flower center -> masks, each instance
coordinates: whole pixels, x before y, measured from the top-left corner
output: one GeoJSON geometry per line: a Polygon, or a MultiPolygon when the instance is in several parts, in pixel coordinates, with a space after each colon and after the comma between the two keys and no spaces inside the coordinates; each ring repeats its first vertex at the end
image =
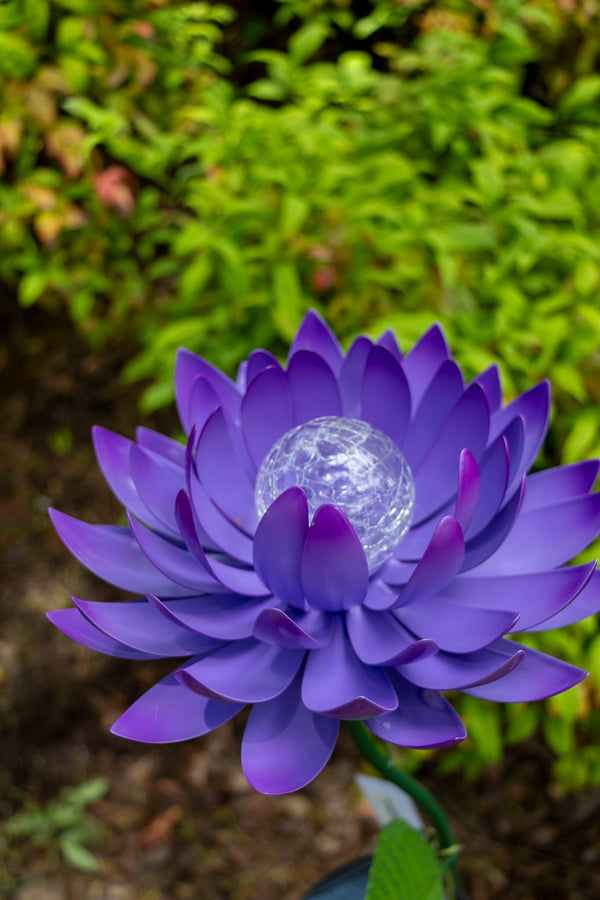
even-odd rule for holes
{"type": "Polygon", "coordinates": [[[298,486],[305,492],[311,518],[322,504],[330,503],[342,508],[355,530],[365,551],[370,572],[376,570],[389,556],[409,527],[413,513],[415,492],[411,471],[403,456],[390,438],[364,421],[331,416],[311,420],[290,430],[276,442],[261,464],[256,480],[255,497],[257,511],[260,517],[278,496],[292,486],[298,486]]]}

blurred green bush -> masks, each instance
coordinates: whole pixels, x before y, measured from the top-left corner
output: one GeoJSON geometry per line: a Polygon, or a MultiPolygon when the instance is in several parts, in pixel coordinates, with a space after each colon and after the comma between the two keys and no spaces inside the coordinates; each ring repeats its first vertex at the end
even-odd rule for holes
{"type": "MultiPolygon", "coordinates": [[[[600,74],[594,69],[600,48],[599,5],[536,0],[370,1],[360,17],[348,0],[279,0],[268,8],[206,3],[175,3],[158,0],[3,0],[0,14],[0,281],[22,306],[67,307],[77,329],[98,347],[134,336],[141,348],[123,373],[129,380],[150,379],[142,403],[148,411],[171,400],[173,351],[182,343],[229,371],[256,345],[282,352],[306,308],[316,305],[345,338],[393,327],[408,347],[433,320],[440,320],[468,377],[498,359],[508,396],[547,376],[554,385],[555,413],[543,465],[600,454],[600,205],[600,74]]],[[[575,738],[600,732],[600,644],[593,623],[535,640],[595,673],[572,699],[523,710],[464,701],[463,711],[478,741],[456,761],[473,771],[540,726],[560,759],[557,772],[564,784],[600,783],[600,752],[575,738]]]]}

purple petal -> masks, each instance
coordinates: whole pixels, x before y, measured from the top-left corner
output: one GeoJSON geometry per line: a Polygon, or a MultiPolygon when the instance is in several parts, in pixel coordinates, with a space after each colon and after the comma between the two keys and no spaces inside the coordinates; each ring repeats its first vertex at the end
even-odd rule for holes
{"type": "Polygon", "coordinates": [[[194,424],[189,415],[189,401],[192,388],[197,378],[201,376],[207,379],[222,404],[233,417],[238,415],[241,397],[237,386],[223,373],[207,361],[188,350],[179,349],[176,360],[175,371],[175,389],[177,405],[181,421],[187,434],[190,432],[194,424]]]}
{"type": "Polygon", "coordinates": [[[540,571],[547,568],[554,568],[570,560],[588,546],[600,530],[600,494],[592,494],[563,501],[553,505],[521,513],[509,534],[497,551],[482,564],[484,574],[523,573],[540,571]]]}
{"type": "MultiPolygon", "coordinates": [[[[500,609],[482,608],[463,606],[440,595],[436,595],[424,600],[403,607],[397,611],[397,616],[406,628],[419,637],[433,639],[441,650],[453,653],[469,653],[485,647],[510,631],[519,617],[518,613],[500,609]]],[[[506,597],[505,606],[510,604],[512,598],[506,597]]]]}
{"type": "Polygon", "coordinates": [[[368,728],[378,737],[388,742],[401,746],[415,748],[437,748],[451,746],[463,740],[466,736],[466,731],[463,723],[448,701],[438,692],[419,689],[396,674],[392,680],[398,696],[398,708],[392,713],[383,715],[365,722],[368,728]]]}
{"type": "Polygon", "coordinates": [[[328,612],[338,611],[362,603],[368,587],[368,569],[364,550],[352,526],[343,511],[330,504],[324,504],[318,509],[308,530],[301,562],[301,576],[305,595],[310,605],[328,612]]]}
{"type": "Polygon", "coordinates": [[[363,719],[394,710],[398,702],[395,692],[383,668],[366,665],[359,660],[346,636],[342,617],[335,617],[330,643],[324,648],[308,652],[302,683],[302,701],[313,712],[349,719],[363,719]]]}
{"type": "Polygon", "coordinates": [[[480,493],[481,480],[479,468],[475,459],[469,449],[464,449],[461,453],[459,460],[458,494],[456,503],[455,516],[464,534],[472,520],[476,509],[480,493]]]}
{"type": "MultiPolygon", "coordinates": [[[[131,530],[140,548],[154,566],[168,578],[187,588],[186,593],[210,591],[218,590],[219,586],[209,569],[198,565],[197,559],[186,549],[179,547],[150,530],[130,516],[129,521],[131,530]]],[[[152,585],[145,591],[163,596],[162,592],[152,585]]]]}
{"type": "MultiPolygon", "coordinates": [[[[378,611],[390,609],[395,603],[398,598],[399,593],[398,589],[391,588],[380,579],[382,574],[380,570],[377,578],[370,581],[366,596],[364,602],[364,606],[371,610],[378,611]]],[[[411,565],[411,569],[406,579],[407,581],[415,567],[411,565]]]]}
{"type": "Polygon", "coordinates": [[[556,570],[570,572],[576,569],[592,569],[592,573],[584,584],[580,592],[576,593],[575,598],[556,613],[539,624],[529,626],[528,630],[533,631],[546,630],[565,627],[597,613],[600,609],[600,573],[595,569],[596,560],[588,566],[568,567],[564,570],[556,570]]]}
{"type": "Polygon", "coordinates": [[[446,500],[455,493],[457,488],[459,456],[464,447],[468,448],[477,460],[481,457],[487,442],[489,423],[489,412],[485,395],[482,388],[475,384],[464,392],[446,419],[443,426],[430,451],[414,472],[415,488],[415,501],[414,522],[418,523],[443,505],[446,500]]]}
{"type": "Polygon", "coordinates": [[[185,445],[171,438],[147,428],[141,426],[136,429],[136,437],[139,444],[162,456],[185,469],[185,445]]]}
{"type": "Polygon", "coordinates": [[[243,463],[236,454],[224,414],[220,408],[209,417],[199,437],[196,453],[196,467],[199,478],[210,497],[231,521],[252,535],[257,523],[253,486],[245,470],[243,463]]]}
{"type": "Polygon", "coordinates": [[[176,497],[179,491],[186,486],[185,470],[162,457],[157,455],[134,444],[131,449],[130,456],[130,467],[131,475],[137,491],[144,504],[162,524],[162,531],[168,530],[171,534],[178,535],[178,528],[174,513],[176,497]]]}
{"type": "Polygon", "coordinates": [[[218,647],[219,643],[187,629],[166,618],[157,607],[145,600],[113,602],[86,601],[72,598],[82,614],[95,626],[113,639],[142,652],[161,657],[184,656],[208,652],[218,647]]]}
{"type": "Polygon", "coordinates": [[[514,630],[522,631],[543,622],[540,628],[553,627],[544,621],[555,615],[574,599],[588,582],[596,565],[590,564],[521,575],[482,575],[477,571],[471,576],[459,575],[437,596],[442,600],[452,601],[481,609],[498,609],[509,606],[521,615],[514,630]]]}
{"type": "Polygon", "coordinates": [[[448,690],[461,689],[501,678],[521,663],[524,657],[524,651],[517,645],[509,641],[499,641],[497,645],[466,654],[453,654],[441,651],[434,656],[398,667],[396,671],[410,682],[420,687],[436,690],[448,690]]]}
{"type": "Polygon", "coordinates": [[[112,725],[111,732],[115,735],[132,740],[150,743],[162,743],[182,741],[206,734],[232,718],[243,708],[243,704],[233,704],[203,697],[179,683],[171,673],[143,695],[112,725]]]}
{"type": "Polygon", "coordinates": [[[254,540],[254,566],[259,576],[272,592],[285,603],[301,609],[305,608],[304,590],[301,577],[301,563],[308,530],[308,506],[306,496],[300,488],[292,487],[281,494],[271,505],[265,513],[258,525],[254,540]]]}
{"type": "Polygon", "coordinates": [[[156,654],[139,651],[114,640],[96,628],[75,608],[68,608],[45,613],[47,618],[66,635],[77,642],[95,651],[107,655],[126,659],[145,660],[157,658],[156,654]]]}
{"type": "Polygon", "coordinates": [[[299,790],[315,778],[327,763],[335,745],[339,729],[339,720],[316,715],[308,710],[301,701],[298,679],[277,698],[254,706],[251,710],[242,740],[242,768],[249,783],[257,790],[267,794],[280,794],[299,790]]]}
{"type": "Polygon", "coordinates": [[[410,385],[413,408],[416,408],[427,388],[440,366],[451,356],[442,329],[438,324],[434,324],[419,340],[403,359],[403,368],[410,385]]]}
{"type": "Polygon", "coordinates": [[[312,351],[320,356],[337,376],[342,366],[343,353],[337,338],[327,324],[315,310],[309,310],[306,314],[290,347],[289,359],[300,350],[312,351]]]}
{"type": "Polygon", "coordinates": [[[395,605],[399,606],[422,601],[441,590],[457,575],[464,558],[464,537],[459,524],[453,516],[446,516],[438,524],[424,555],[418,563],[400,595],[395,605]]]}
{"type": "Polygon", "coordinates": [[[408,382],[400,364],[389,350],[381,346],[375,346],[370,349],[364,370],[361,395],[361,418],[390,437],[402,449],[411,413],[411,400],[408,382]]]}
{"type": "MultiPolygon", "coordinates": [[[[253,555],[253,541],[228,520],[213,503],[203,486],[194,473],[190,471],[188,478],[188,485],[193,509],[202,528],[212,544],[234,558],[248,565],[252,563],[253,555]]],[[[205,541],[201,539],[202,546],[206,549],[205,541]]]]}
{"type": "Polygon", "coordinates": [[[515,474],[511,473],[511,483],[529,469],[536,457],[543,442],[548,426],[550,411],[550,386],[548,382],[544,381],[518,397],[493,415],[490,430],[490,441],[494,439],[506,429],[512,419],[518,415],[523,418],[525,425],[525,442],[521,459],[521,467],[515,474]]]}
{"type": "Polygon", "coordinates": [[[150,593],[147,598],[171,621],[208,637],[227,641],[244,639],[253,635],[254,625],[262,610],[273,605],[273,598],[250,599],[236,594],[207,594],[197,597],[187,598],[173,602],[164,602],[150,593]]]}
{"type": "Polygon", "coordinates": [[[316,649],[324,646],[329,642],[332,624],[330,616],[313,609],[308,612],[292,611],[289,614],[280,609],[274,608],[263,609],[257,618],[253,630],[254,637],[261,641],[274,644],[282,648],[295,649],[316,649]]]}
{"type": "Polygon", "coordinates": [[[248,364],[247,360],[243,360],[239,363],[237,371],[235,383],[238,390],[242,393],[246,390],[247,384],[247,370],[248,364]]]}
{"type": "Polygon", "coordinates": [[[373,345],[372,341],[365,336],[358,336],[351,345],[344,361],[340,375],[339,384],[342,398],[343,412],[349,418],[358,418],[361,410],[361,392],[363,375],[367,358],[373,345]]]}
{"type": "Polygon", "coordinates": [[[250,386],[251,382],[263,371],[267,368],[272,367],[279,369],[279,371],[283,371],[279,362],[273,354],[268,351],[261,349],[256,349],[250,353],[247,364],[246,379],[246,389],[250,386]]]}
{"type": "Polygon", "coordinates": [[[210,654],[181,668],[176,674],[177,679],[199,693],[219,699],[243,702],[263,702],[277,696],[285,690],[295,677],[305,656],[305,650],[290,650],[259,642],[254,637],[230,643],[210,654]]]}
{"type": "Polygon", "coordinates": [[[346,612],[346,624],[352,645],[359,659],[367,665],[397,665],[435,654],[438,648],[433,640],[418,640],[404,628],[392,612],[374,612],[364,607],[354,607],[346,612]]]}
{"type": "Polygon", "coordinates": [[[377,340],[377,345],[384,347],[391,352],[398,362],[402,361],[403,354],[397,340],[395,333],[392,329],[386,329],[377,340]]]}
{"type": "Polygon", "coordinates": [[[112,584],[125,590],[140,594],[145,594],[152,591],[166,597],[184,596],[190,592],[160,572],[149,560],[143,552],[129,529],[117,526],[93,525],[86,523],[53,509],[48,509],[49,515],[60,538],[74,556],[85,566],[96,575],[112,584]]]}
{"type": "Polygon", "coordinates": [[[556,467],[532,474],[527,477],[526,490],[522,509],[523,513],[542,507],[548,506],[567,499],[590,492],[596,480],[600,463],[597,459],[556,467]]]}
{"type": "Polygon", "coordinates": [[[464,391],[464,383],[462,373],[458,365],[452,360],[444,361],[430,383],[413,415],[403,450],[404,454],[411,468],[416,468],[431,448],[446,419],[464,391]]]}
{"type": "Polygon", "coordinates": [[[499,408],[502,402],[503,393],[502,390],[498,365],[495,363],[472,380],[477,383],[483,388],[487,398],[489,407],[492,413],[496,412],[499,408]]]}
{"type": "Polygon", "coordinates": [[[509,448],[508,441],[504,435],[500,435],[486,450],[483,456],[479,467],[480,477],[480,489],[478,502],[473,517],[469,526],[465,531],[465,535],[468,539],[476,535],[487,526],[493,517],[498,511],[504,498],[508,483],[510,463],[509,448]]]}
{"type": "Polygon", "coordinates": [[[210,416],[221,404],[220,399],[208,379],[203,376],[199,376],[194,381],[189,392],[187,417],[189,422],[196,426],[199,433],[210,416]]]}
{"type": "Polygon", "coordinates": [[[328,364],[316,353],[306,350],[299,350],[290,359],[287,374],[292,397],[292,406],[295,425],[301,424],[314,418],[324,416],[340,416],[342,411],[340,394],[336,378],[328,364]]]}
{"type": "Polygon", "coordinates": [[[580,682],[588,675],[586,671],[527,647],[523,647],[524,658],[516,669],[493,683],[466,689],[465,693],[483,699],[501,702],[530,702],[547,698],[567,690],[580,682]]]}
{"type": "Polygon", "coordinates": [[[294,426],[291,393],[286,374],[278,367],[271,366],[259,373],[250,384],[242,402],[241,417],[243,436],[250,455],[256,466],[259,467],[264,457],[278,439],[294,426]]]}
{"type": "Polygon", "coordinates": [[[514,494],[508,502],[492,520],[488,525],[466,544],[465,560],[461,571],[475,571],[477,567],[487,561],[506,540],[514,526],[520,511],[525,487],[525,482],[523,478],[520,491],[514,494]]]}

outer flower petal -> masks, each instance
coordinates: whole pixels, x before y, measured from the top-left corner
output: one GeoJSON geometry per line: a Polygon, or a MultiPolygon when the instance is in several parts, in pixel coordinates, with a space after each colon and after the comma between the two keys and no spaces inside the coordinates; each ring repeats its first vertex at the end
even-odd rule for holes
{"type": "Polygon", "coordinates": [[[190,416],[189,402],[193,384],[199,376],[206,378],[218,397],[221,403],[234,417],[238,414],[241,398],[237,386],[225,375],[206,360],[187,350],[180,349],[177,355],[175,369],[175,386],[176,400],[180,418],[186,432],[190,432],[194,424],[190,416]]]}
{"type": "MultiPolygon", "coordinates": [[[[518,613],[504,610],[461,606],[438,594],[416,603],[408,604],[397,611],[397,615],[403,625],[417,636],[431,638],[443,650],[453,653],[469,653],[483,648],[509,632],[513,627],[519,618],[518,613]]],[[[506,597],[506,603],[510,605],[510,598],[506,597]]]]}
{"type": "Polygon", "coordinates": [[[246,381],[246,391],[253,380],[263,371],[269,367],[274,367],[283,372],[281,365],[273,354],[263,349],[258,349],[251,352],[247,360],[246,381]]]}
{"type": "Polygon", "coordinates": [[[398,673],[418,687],[436,690],[463,690],[472,685],[486,683],[504,677],[523,661],[524,650],[516,644],[506,641],[485,649],[466,654],[453,654],[441,651],[436,656],[397,667],[398,673]]]}
{"type": "Polygon", "coordinates": [[[583,462],[556,467],[532,474],[527,476],[527,487],[522,508],[523,513],[539,508],[548,506],[589,492],[595,483],[600,465],[600,460],[588,460],[583,462]]]}
{"type": "Polygon", "coordinates": [[[296,679],[286,690],[275,699],[253,706],[246,727],[242,743],[242,768],[249,783],[258,790],[266,794],[279,794],[299,790],[315,778],[327,763],[335,745],[339,729],[339,720],[314,714],[300,700],[299,679],[296,679]]]}
{"type": "Polygon", "coordinates": [[[438,649],[437,644],[431,639],[416,639],[398,620],[392,612],[374,612],[362,606],[356,606],[346,612],[346,622],[349,638],[358,657],[364,664],[381,666],[398,665],[433,655],[438,649]]]}
{"type": "Polygon", "coordinates": [[[337,376],[341,369],[343,356],[341,347],[335,335],[326,323],[315,310],[309,310],[306,314],[291,345],[289,353],[289,359],[300,350],[307,350],[318,354],[328,365],[337,376]]]}
{"type": "Polygon", "coordinates": [[[466,543],[465,558],[461,571],[473,571],[493,555],[506,539],[518,519],[525,489],[525,479],[523,479],[520,491],[515,493],[488,525],[466,543]]]}
{"type": "Polygon", "coordinates": [[[130,465],[131,475],[139,495],[146,506],[162,524],[162,531],[168,530],[170,534],[178,534],[177,524],[174,513],[176,497],[179,491],[186,486],[185,470],[163,458],[134,444],[130,452],[130,465]]]}
{"type": "Polygon", "coordinates": [[[369,351],[364,371],[361,394],[361,418],[390,437],[399,447],[403,447],[411,412],[411,397],[408,382],[400,364],[386,347],[376,346],[369,351]]]}
{"type": "Polygon", "coordinates": [[[466,689],[465,693],[484,699],[502,702],[529,702],[544,699],[567,690],[582,681],[589,673],[560,660],[524,646],[524,658],[519,665],[518,669],[491,683],[466,689]]]}
{"type": "Polygon", "coordinates": [[[498,365],[494,363],[472,380],[478,383],[484,389],[488,402],[490,410],[493,413],[501,406],[503,394],[500,379],[500,375],[498,365]]]}
{"type": "Polygon", "coordinates": [[[192,384],[189,395],[188,402],[188,419],[198,431],[201,431],[209,417],[222,404],[217,394],[207,378],[203,376],[198,376],[192,384]]]}
{"type": "Polygon", "coordinates": [[[127,659],[146,660],[159,658],[155,654],[139,651],[114,640],[91,624],[77,608],[67,608],[45,613],[47,618],[66,635],[77,642],[95,651],[111,656],[127,659]]]}
{"type": "Polygon", "coordinates": [[[420,689],[396,675],[392,680],[398,696],[398,708],[393,712],[365,721],[366,726],[379,738],[404,747],[422,748],[448,747],[460,742],[466,737],[466,730],[460,718],[449,703],[439,692],[420,689]]]}
{"type": "MultiPolygon", "coordinates": [[[[141,426],[136,429],[136,435],[138,443],[144,447],[180,466],[185,469],[186,448],[182,443],[145,427],[141,426]]],[[[125,504],[129,509],[129,504],[125,504]]]]}
{"type": "Polygon", "coordinates": [[[331,612],[342,610],[361,603],[366,595],[368,583],[368,571],[366,557],[360,541],[345,514],[332,504],[323,504],[316,512],[307,534],[301,564],[301,574],[304,591],[309,604],[318,609],[331,612]]]}
{"type": "Polygon", "coordinates": [[[305,609],[304,592],[301,576],[301,565],[306,537],[308,532],[308,505],[305,493],[300,488],[292,487],[284,492],[273,502],[260,521],[254,539],[254,563],[256,571],[269,589],[285,603],[301,609],[305,609]]]}
{"type": "Polygon", "coordinates": [[[403,368],[410,384],[413,407],[416,407],[438,369],[451,355],[443,333],[439,325],[435,323],[419,340],[403,359],[403,368]]]}
{"type": "Polygon", "coordinates": [[[253,630],[253,634],[258,640],[284,648],[293,649],[316,649],[326,646],[330,639],[332,627],[332,617],[328,615],[315,610],[306,612],[293,611],[289,614],[278,608],[271,607],[263,610],[257,616],[253,630]]]}
{"type": "Polygon", "coordinates": [[[414,412],[403,450],[408,463],[413,469],[417,467],[431,448],[442,427],[445,420],[464,392],[464,382],[461,370],[453,360],[446,360],[440,366],[424,393],[418,406],[414,412]]]}
{"type": "Polygon", "coordinates": [[[149,593],[148,598],[167,618],[183,627],[222,641],[240,640],[252,636],[255,623],[262,610],[272,607],[274,600],[270,597],[257,600],[234,594],[205,594],[201,596],[181,599],[174,602],[163,601],[149,593]]]}
{"type": "Polygon", "coordinates": [[[118,736],[141,742],[160,743],[183,741],[206,734],[232,718],[243,708],[243,704],[229,703],[203,697],[178,682],[174,674],[170,674],[151,688],[131,706],[126,711],[112,726],[111,732],[118,736]]]}
{"type": "MultiPolygon", "coordinates": [[[[582,589],[571,602],[558,612],[538,625],[530,626],[528,630],[533,631],[553,629],[570,625],[600,611],[600,571],[595,569],[596,562],[589,564],[593,572],[582,589]]],[[[581,567],[567,567],[568,570],[581,567]]]]}
{"type": "Polygon", "coordinates": [[[513,418],[518,415],[523,418],[525,425],[525,442],[519,470],[510,473],[512,484],[527,471],[535,459],[543,442],[548,427],[550,411],[550,386],[548,382],[544,381],[520,396],[494,414],[490,430],[490,439],[494,439],[498,434],[502,433],[513,418]]]}
{"type": "Polygon", "coordinates": [[[291,393],[286,375],[279,367],[271,366],[259,373],[250,384],[242,402],[241,413],[242,431],[249,454],[257,468],[276,441],[294,426],[291,393]]]}

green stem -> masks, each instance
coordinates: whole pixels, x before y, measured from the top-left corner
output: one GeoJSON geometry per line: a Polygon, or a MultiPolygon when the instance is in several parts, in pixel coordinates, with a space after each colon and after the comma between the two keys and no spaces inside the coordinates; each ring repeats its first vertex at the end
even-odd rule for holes
{"type": "MultiPolygon", "coordinates": [[[[395,784],[410,795],[427,816],[436,829],[439,837],[441,849],[446,850],[457,847],[457,842],[451,826],[442,807],[428,790],[415,779],[395,765],[390,757],[385,755],[381,752],[363,724],[358,721],[346,721],[345,724],[357,747],[365,757],[380,773],[383,777],[395,784]]],[[[459,885],[455,858],[449,863],[455,885],[459,885]]]]}

